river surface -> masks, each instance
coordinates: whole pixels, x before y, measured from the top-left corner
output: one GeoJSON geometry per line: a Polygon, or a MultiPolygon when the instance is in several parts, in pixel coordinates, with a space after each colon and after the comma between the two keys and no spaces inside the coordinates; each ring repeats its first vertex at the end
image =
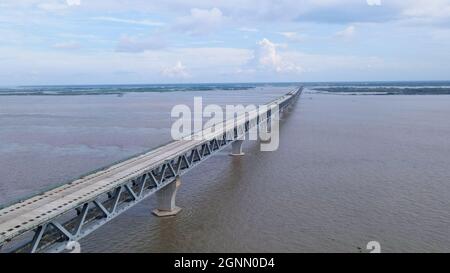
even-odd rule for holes
{"type": "MultiPolygon", "coordinates": [[[[381,96],[373,95],[355,96],[305,92],[291,111],[282,118],[280,129],[280,148],[274,152],[261,152],[258,141],[249,141],[244,144],[245,157],[230,157],[227,150],[213,157],[182,177],[182,185],[177,196],[177,205],[183,209],[175,218],[156,218],[150,213],[156,206],[155,198],[151,197],[82,240],[81,244],[83,252],[365,252],[367,243],[374,240],[380,242],[383,252],[450,252],[450,96],[381,96]]],[[[182,103],[192,105],[194,96],[202,96],[205,104],[255,103],[262,104],[287,92],[291,88],[259,87],[251,90],[197,91],[158,93],[128,93],[122,96],[111,95],[69,96],[0,96],[0,203],[6,203],[53,185],[70,180],[92,170],[170,141],[170,111],[173,105],[182,103]]]]}

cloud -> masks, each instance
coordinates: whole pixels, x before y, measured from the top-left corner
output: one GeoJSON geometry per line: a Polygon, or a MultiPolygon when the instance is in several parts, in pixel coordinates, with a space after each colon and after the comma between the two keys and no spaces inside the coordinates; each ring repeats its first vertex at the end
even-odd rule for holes
{"type": "Polygon", "coordinates": [[[172,78],[185,78],[189,77],[189,73],[188,73],[186,68],[179,60],[175,65],[175,66],[163,68],[160,73],[164,76],[172,78]]]}
{"type": "Polygon", "coordinates": [[[53,0],[41,1],[29,0],[22,4],[22,5],[26,6],[27,4],[32,6],[35,4],[38,9],[49,12],[61,12],[71,8],[80,6],[81,4],[81,0],[67,0],[63,1],[53,0]]]}
{"type": "Polygon", "coordinates": [[[313,81],[322,81],[326,78],[326,81],[346,80],[350,79],[357,80],[372,80],[395,79],[396,76],[392,76],[396,71],[405,69],[400,67],[398,62],[387,60],[383,58],[375,56],[362,56],[350,54],[341,55],[325,54],[312,54],[294,51],[284,52],[283,56],[291,61],[299,64],[305,68],[301,75],[303,79],[307,78],[313,81]]]}
{"type": "Polygon", "coordinates": [[[440,20],[445,19],[450,20],[450,2],[447,0],[430,0],[426,1],[422,0],[416,0],[410,5],[406,5],[403,10],[402,14],[407,17],[420,18],[435,19],[440,20]]]}
{"type": "Polygon", "coordinates": [[[166,46],[165,42],[160,38],[148,38],[136,37],[125,35],[120,38],[120,39],[116,48],[117,53],[118,52],[139,53],[151,50],[159,50],[165,48],[166,46]]]}
{"type": "Polygon", "coordinates": [[[149,26],[161,26],[165,24],[162,22],[147,20],[139,20],[127,19],[112,17],[107,17],[101,16],[99,17],[92,17],[91,19],[95,20],[111,22],[118,23],[131,24],[149,26]]]}
{"type": "Polygon", "coordinates": [[[81,4],[81,0],[66,0],[67,5],[72,6],[80,6],[81,4]]]}
{"type": "Polygon", "coordinates": [[[277,51],[277,45],[265,38],[258,42],[258,46],[254,53],[254,57],[250,60],[249,65],[254,66],[257,70],[270,71],[281,73],[301,73],[303,69],[298,65],[292,63],[281,56],[277,51]]]}
{"type": "Polygon", "coordinates": [[[305,37],[304,35],[301,35],[296,32],[279,32],[278,34],[282,35],[283,36],[287,39],[292,42],[299,42],[304,41],[305,37]]]}
{"type": "Polygon", "coordinates": [[[295,66],[303,69],[297,73],[277,72],[272,66],[259,64],[254,51],[240,48],[197,47],[187,48],[173,48],[169,50],[149,51],[133,54],[124,54],[108,51],[97,52],[94,56],[92,52],[59,50],[47,51],[34,51],[30,49],[22,49],[18,47],[0,47],[0,56],[10,56],[8,60],[2,59],[0,70],[0,81],[5,85],[69,84],[130,83],[170,83],[177,82],[180,78],[164,76],[162,72],[166,70],[167,75],[173,75],[170,71],[182,59],[181,66],[188,75],[189,82],[220,82],[289,81],[384,80],[411,80],[419,78],[434,79],[445,78],[450,70],[450,58],[444,51],[437,61],[425,54],[416,58],[392,57],[374,54],[368,56],[352,52],[348,54],[338,55],[328,53],[307,53],[288,48],[284,49],[272,42],[275,47],[278,62],[282,66],[295,66]],[[40,74],[34,78],[29,75],[29,71],[35,71],[40,74]],[[118,71],[127,71],[119,76],[118,71]]]}
{"type": "Polygon", "coordinates": [[[233,81],[234,79],[222,76],[225,72],[232,71],[246,63],[248,59],[252,57],[252,51],[247,49],[218,47],[204,47],[172,48],[165,50],[151,50],[133,54],[112,52],[107,50],[99,52],[76,50],[71,51],[67,50],[33,51],[35,50],[12,47],[5,48],[0,47],[0,56],[11,56],[8,60],[2,59],[2,66],[0,66],[0,81],[3,85],[46,84],[71,84],[130,83],[172,83],[182,79],[188,79],[194,82],[214,82],[233,81]],[[30,71],[36,71],[40,73],[39,79],[31,79],[26,73],[30,71]],[[1,76],[6,73],[14,75],[14,77],[1,76]],[[127,72],[118,76],[118,71],[127,72]]]}
{"type": "Polygon", "coordinates": [[[191,35],[202,35],[209,34],[217,30],[224,22],[227,18],[223,15],[221,10],[217,8],[207,9],[202,9],[194,8],[190,10],[190,15],[178,18],[175,25],[175,29],[179,30],[191,35]]]}
{"type": "Polygon", "coordinates": [[[381,6],[382,3],[381,0],[366,0],[367,4],[370,6],[381,6]]]}
{"type": "MultiPolygon", "coordinates": [[[[94,15],[105,16],[105,14],[168,14],[170,18],[178,18],[178,27],[189,33],[189,27],[185,25],[191,25],[192,34],[212,33],[216,28],[210,26],[209,22],[201,19],[205,17],[211,18],[226,19],[237,21],[242,25],[254,25],[258,22],[304,22],[349,24],[369,22],[385,23],[395,21],[410,21],[416,24],[440,25],[445,24],[450,25],[450,4],[448,0],[392,0],[388,1],[376,0],[285,0],[281,1],[269,0],[217,0],[213,1],[199,0],[173,0],[169,1],[133,0],[126,1],[126,5],[122,0],[91,0],[87,1],[73,0],[0,0],[0,11],[5,14],[9,10],[22,11],[36,16],[35,11],[60,12],[66,12],[74,7],[78,10],[94,15]],[[178,17],[186,11],[190,12],[188,16],[178,17]],[[204,26],[196,22],[205,22],[204,26]]],[[[161,23],[143,20],[125,19],[115,18],[121,20],[128,20],[132,23],[141,23],[145,25],[153,25],[161,23]]],[[[16,16],[11,20],[19,20],[16,16]]]]}
{"type": "Polygon", "coordinates": [[[69,42],[65,42],[54,44],[52,47],[56,49],[69,50],[80,49],[81,47],[79,43],[78,42],[70,41],[69,42]]]}
{"type": "Polygon", "coordinates": [[[246,32],[258,32],[260,31],[256,28],[240,27],[242,28],[238,28],[239,31],[246,32]]]}
{"type": "Polygon", "coordinates": [[[70,6],[64,3],[56,2],[49,2],[47,3],[41,3],[36,6],[41,10],[49,12],[57,12],[65,10],[70,6]]]}
{"type": "Polygon", "coordinates": [[[352,26],[349,26],[343,30],[342,31],[338,31],[335,35],[336,37],[341,38],[348,39],[354,36],[356,32],[356,30],[355,26],[351,25],[352,26]]]}
{"type": "MultiPolygon", "coordinates": [[[[15,66],[18,74],[36,69],[44,82],[73,81],[75,72],[90,75],[78,80],[85,82],[119,82],[138,82],[170,80],[161,76],[161,68],[173,69],[178,60],[182,60],[181,67],[188,66],[192,81],[239,80],[293,79],[303,70],[302,77],[306,77],[311,69],[315,69],[317,78],[351,79],[368,57],[374,56],[402,64],[405,68],[366,76],[367,80],[384,76],[402,78],[423,78],[448,77],[450,63],[447,52],[450,45],[450,0],[394,0],[386,1],[372,0],[214,0],[173,0],[169,1],[139,0],[105,0],[73,1],[71,7],[66,0],[0,0],[0,52],[2,56],[10,56],[7,50],[17,51],[12,61],[0,69],[1,74],[9,73],[10,67],[15,66]],[[224,73],[234,72],[238,70],[247,75],[253,74],[255,78],[218,77],[224,73]],[[359,40],[350,47],[344,43],[337,43],[336,38],[349,38],[357,36],[359,40]],[[134,72],[121,77],[110,74],[117,69],[134,72]],[[337,52],[356,56],[329,58],[323,57],[337,52]],[[254,37],[268,37],[254,47],[254,37]],[[149,37],[146,29],[156,26],[154,36],[149,37]],[[191,35],[216,34],[208,37],[187,37],[191,35]],[[278,40],[290,46],[285,48],[276,43],[278,40]],[[170,48],[166,46],[165,39],[170,42],[170,48]]],[[[1,82],[13,82],[10,78],[4,77],[1,82]]],[[[28,83],[25,76],[22,83],[28,83]]]]}
{"type": "MultiPolygon", "coordinates": [[[[408,19],[415,16],[426,17],[430,20],[446,18],[450,19],[449,6],[449,0],[392,0],[388,1],[376,0],[285,0],[281,1],[269,0],[217,0],[213,1],[199,0],[174,0],[168,1],[130,0],[125,3],[121,0],[91,0],[87,1],[73,0],[1,0],[0,8],[20,8],[31,12],[37,8],[49,11],[55,11],[71,7],[77,7],[92,14],[109,14],[158,13],[169,13],[175,17],[194,7],[201,11],[210,11],[216,9],[230,17],[241,22],[262,21],[293,21],[316,22],[331,22],[345,24],[364,22],[382,22],[408,19]]],[[[191,13],[189,17],[196,16],[191,13]]]]}

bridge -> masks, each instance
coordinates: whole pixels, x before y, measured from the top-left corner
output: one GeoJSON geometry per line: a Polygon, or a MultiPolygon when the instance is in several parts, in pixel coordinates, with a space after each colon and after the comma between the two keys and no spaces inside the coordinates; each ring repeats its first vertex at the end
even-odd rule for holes
{"type": "Polygon", "coordinates": [[[136,156],[87,175],[68,183],[8,206],[0,210],[0,252],[63,252],[68,244],[78,241],[148,197],[155,194],[158,200],[158,207],[152,212],[159,217],[176,215],[181,209],[175,203],[177,189],[181,184],[181,176],[226,147],[232,145],[232,155],[242,155],[242,141],[252,128],[269,128],[271,120],[276,118],[295,102],[302,93],[302,87],[266,104],[265,110],[241,115],[225,122],[221,130],[211,130],[194,133],[191,137],[178,140],[148,152],[136,156]]]}

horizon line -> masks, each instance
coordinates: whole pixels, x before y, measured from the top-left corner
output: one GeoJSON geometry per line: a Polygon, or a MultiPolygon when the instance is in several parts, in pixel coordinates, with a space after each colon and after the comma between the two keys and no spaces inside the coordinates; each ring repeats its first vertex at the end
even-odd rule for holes
{"type": "Polygon", "coordinates": [[[329,83],[404,83],[411,82],[415,83],[424,82],[431,82],[435,83],[442,82],[450,82],[450,80],[380,80],[358,81],[347,81],[342,80],[338,81],[280,81],[264,82],[266,81],[257,82],[259,81],[253,82],[199,82],[183,83],[179,82],[175,83],[104,83],[82,84],[42,84],[10,85],[0,86],[0,88],[9,87],[49,87],[72,86],[128,86],[151,85],[215,85],[222,84],[220,85],[231,84],[294,84],[329,83]]]}

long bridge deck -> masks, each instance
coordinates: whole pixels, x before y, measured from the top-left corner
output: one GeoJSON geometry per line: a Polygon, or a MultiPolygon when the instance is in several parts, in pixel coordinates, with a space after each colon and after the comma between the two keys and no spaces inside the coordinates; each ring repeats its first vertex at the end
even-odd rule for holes
{"type": "MultiPolygon", "coordinates": [[[[106,168],[7,207],[0,210],[0,251],[9,252],[58,252],[63,250],[69,241],[76,241],[90,233],[147,197],[159,191],[164,192],[164,186],[169,189],[168,185],[177,180],[180,176],[225,147],[237,141],[253,127],[267,123],[271,118],[273,110],[282,111],[294,102],[301,93],[302,88],[285,95],[267,104],[268,108],[266,112],[249,113],[232,120],[226,121],[222,131],[210,132],[202,138],[192,138],[175,141],[151,151],[116,164],[106,168]]],[[[174,200],[169,200],[169,211],[174,205],[174,200]]]]}

